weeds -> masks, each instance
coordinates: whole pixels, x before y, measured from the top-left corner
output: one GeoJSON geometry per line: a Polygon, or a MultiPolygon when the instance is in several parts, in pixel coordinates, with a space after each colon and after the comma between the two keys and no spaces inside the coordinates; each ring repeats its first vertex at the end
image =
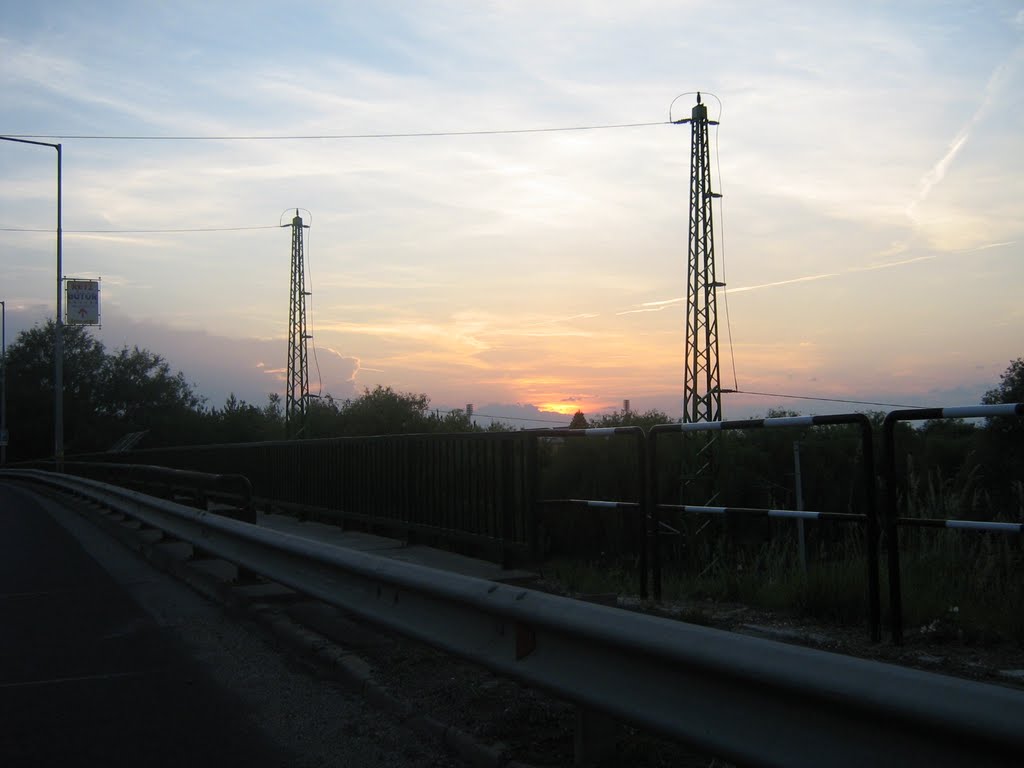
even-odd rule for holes
{"type": "MultiPolygon", "coordinates": [[[[851,626],[867,622],[867,572],[863,529],[860,525],[808,524],[808,569],[802,572],[792,521],[774,521],[762,539],[736,538],[720,520],[692,519],[677,522],[685,534],[664,544],[663,599],[669,602],[704,600],[736,602],[836,624],[851,626]]],[[[1021,536],[905,525],[899,528],[904,623],[911,638],[915,634],[930,641],[981,644],[1008,642],[1024,646],[1024,549],[1021,536]]],[[[1024,484],[1016,483],[1013,489],[1014,504],[1010,510],[995,510],[986,494],[975,486],[972,472],[947,481],[936,472],[921,477],[910,469],[906,494],[901,501],[902,515],[911,518],[992,520],[1024,523],[1024,484]]],[[[619,555],[589,560],[561,559],[546,563],[546,574],[570,592],[637,594],[639,580],[636,559],[619,555]]],[[[885,551],[881,551],[880,579],[883,622],[889,615],[885,551]]]]}

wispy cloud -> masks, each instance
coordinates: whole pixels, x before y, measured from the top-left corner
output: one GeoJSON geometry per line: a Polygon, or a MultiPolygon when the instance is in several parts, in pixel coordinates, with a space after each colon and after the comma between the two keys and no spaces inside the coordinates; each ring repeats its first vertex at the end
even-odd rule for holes
{"type": "Polygon", "coordinates": [[[1012,76],[1024,60],[1024,46],[1018,46],[993,70],[986,83],[979,102],[971,116],[954,137],[946,151],[920,180],[916,197],[908,206],[907,213],[913,220],[917,208],[928,199],[931,193],[944,179],[950,167],[968,141],[971,134],[977,126],[989,113],[998,98],[1002,96],[1012,76]]]}

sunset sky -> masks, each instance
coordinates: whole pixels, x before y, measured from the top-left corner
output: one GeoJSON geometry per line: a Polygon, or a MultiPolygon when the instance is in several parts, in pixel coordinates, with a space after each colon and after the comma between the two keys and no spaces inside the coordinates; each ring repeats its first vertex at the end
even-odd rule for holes
{"type": "MultiPolygon", "coordinates": [[[[102,339],[109,349],[138,345],[162,354],[216,406],[231,392],[257,405],[284,389],[291,239],[287,224],[298,207],[306,218],[312,389],[344,399],[376,384],[427,395],[440,410],[474,403],[479,414],[558,420],[562,414],[657,408],[676,418],[681,412],[690,130],[666,120],[688,115],[698,89],[721,126],[712,133],[712,176],[724,196],[715,214],[719,304],[722,386],[750,393],[723,396],[725,417],[742,418],[780,407],[811,414],[886,407],[781,398],[783,394],[909,405],[974,404],[1024,348],[1024,11],[1020,2],[662,2],[658,0],[346,2],[122,2],[5,4],[0,12],[0,134],[63,143],[64,274],[102,279],[102,339]],[[522,132],[626,124],[634,127],[522,132]]],[[[55,151],[0,141],[0,299],[7,302],[7,340],[55,312],[55,151]]]]}

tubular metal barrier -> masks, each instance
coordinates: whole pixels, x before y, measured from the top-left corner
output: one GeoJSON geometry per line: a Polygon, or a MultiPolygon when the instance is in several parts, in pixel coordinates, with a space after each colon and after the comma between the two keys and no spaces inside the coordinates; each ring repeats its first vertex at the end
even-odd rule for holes
{"type": "Polygon", "coordinates": [[[864,523],[865,537],[869,624],[871,639],[876,642],[881,639],[880,618],[878,531],[872,433],[870,422],[865,414],[848,414],[786,417],[712,422],[698,422],[657,425],[648,433],[648,476],[651,513],[649,531],[654,540],[651,557],[654,598],[660,600],[662,581],[661,548],[658,544],[658,532],[662,524],[659,512],[669,510],[686,513],[746,516],[784,517],[864,523]],[[833,513],[737,507],[722,507],[662,504],[657,502],[657,445],[659,435],[670,433],[686,433],[788,427],[810,427],[836,425],[855,425],[860,427],[862,458],[862,477],[865,513],[833,513]]]}
{"type": "Polygon", "coordinates": [[[912,526],[957,529],[1020,535],[1024,530],[1023,524],[962,520],[928,519],[899,517],[896,481],[895,426],[898,422],[942,419],[965,418],[1024,417],[1024,403],[1003,404],[897,410],[890,412],[883,422],[883,464],[882,469],[889,579],[890,607],[893,642],[898,645],[903,643],[902,592],[898,530],[899,526],[912,526]]]}
{"type": "Polygon", "coordinates": [[[647,487],[646,477],[647,471],[646,441],[644,430],[638,426],[614,427],[578,429],[551,429],[526,431],[535,440],[542,438],[586,438],[620,436],[631,436],[635,441],[637,454],[637,491],[639,498],[635,501],[619,501],[576,499],[535,499],[537,505],[568,503],[596,508],[628,510],[639,510],[638,518],[639,538],[639,585],[640,597],[645,600],[648,596],[648,574],[647,487]]]}

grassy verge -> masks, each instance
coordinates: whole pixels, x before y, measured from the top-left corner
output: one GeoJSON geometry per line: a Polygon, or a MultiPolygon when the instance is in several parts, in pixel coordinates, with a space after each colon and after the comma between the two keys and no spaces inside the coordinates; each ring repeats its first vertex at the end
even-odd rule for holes
{"type": "MultiPolygon", "coordinates": [[[[929,641],[987,645],[1006,643],[1024,647],[1024,565],[1019,538],[942,529],[914,530],[901,543],[901,568],[905,628],[909,635],[925,636],[929,641]]],[[[671,603],[702,601],[735,602],[791,616],[842,626],[859,626],[867,622],[867,568],[861,552],[862,541],[852,535],[833,549],[829,558],[810,557],[806,574],[800,569],[793,542],[783,538],[739,549],[722,542],[710,549],[711,557],[694,564],[678,558],[663,567],[663,601],[671,603]]],[[[637,595],[640,588],[635,559],[603,559],[557,558],[543,564],[544,577],[569,593],[637,595]]],[[[888,575],[883,551],[880,578],[883,623],[888,624],[888,575]]]]}

